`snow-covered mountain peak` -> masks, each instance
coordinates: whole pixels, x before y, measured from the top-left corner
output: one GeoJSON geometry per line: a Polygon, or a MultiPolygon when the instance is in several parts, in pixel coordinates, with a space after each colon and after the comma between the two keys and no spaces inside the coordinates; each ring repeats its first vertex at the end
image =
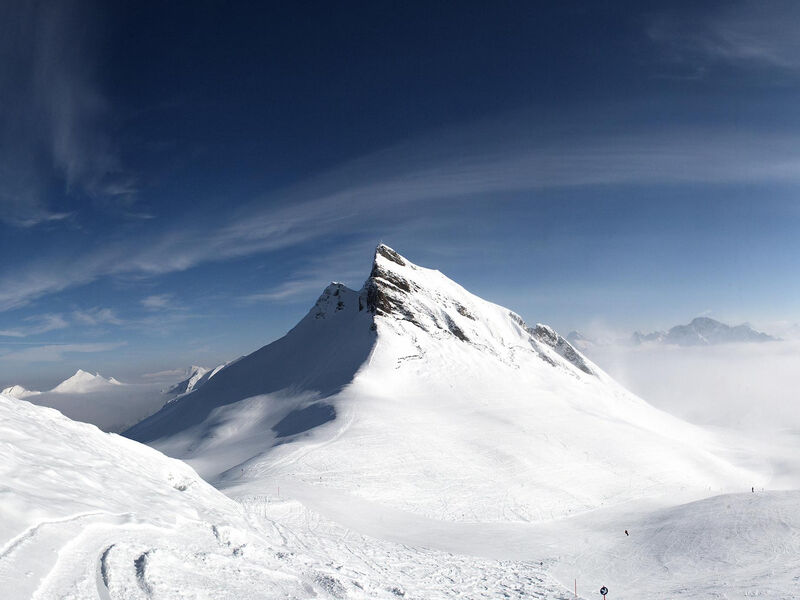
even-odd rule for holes
{"type": "Polygon", "coordinates": [[[355,310],[363,310],[363,301],[359,303],[360,293],[353,290],[341,283],[337,282],[332,282],[325,289],[316,302],[309,314],[313,315],[313,319],[320,319],[329,318],[338,314],[355,310]]]}
{"type": "Polygon", "coordinates": [[[124,384],[112,377],[107,379],[98,373],[92,374],[79,368],[74,375],[62,382],[50,391],[57,393],[81,393],[98,390],[110,386],[119,386],[124,384]]]}
{"type": "Polygon", "coordinates": [[[413,337],[421,330],[436,338],[456,340],[499,358],[503,362],[515,364],[520,351],[533,352],[549,364],[565,366],[563,361],[589,375],[595,374],[588,362],[561,336],[548,326],[541,324],[531,327],[516,313],[475,296],[437,270],[424,268],[414,264],[386,245],[377,246],[372,270],[362,292],[368,307],[375,316],[397,332],[400,321],[413,325],[417,329],[400,328],[413,337]]]}
{"type": "Polygon", "coordinates": [[[167,404],[163,409],[124,433],[189,462],[205,477],[229,486],[249,477],[258,482],[287,480],[339,489],[391,507],[446,520],[543,520],[628,500],[647,489],[646,495],[673,492],[679,485],[703,493],[709,488],[752,477],[713,455],[711,435],[660,412],[624,390],[546,324],[528,325],[517,313],[472,294],[437,270],[417,266],[387,246],[379,245],[366,284],[357,292],[339,283],[329,284],[304,318],[284,336],[224,368],[204,386],[167,404]]]}

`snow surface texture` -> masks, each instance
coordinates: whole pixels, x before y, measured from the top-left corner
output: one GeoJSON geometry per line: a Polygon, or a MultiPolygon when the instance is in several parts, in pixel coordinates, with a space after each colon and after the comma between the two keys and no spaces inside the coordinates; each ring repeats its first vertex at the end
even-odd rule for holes
{"type": "Polygon", "coordinates": [[[325,520],[295,502],[283,500],[238,504],[208,485],[185,463],[168,458],[145,446],[65,418],[56,411],[0,395],[0,571],[0,587],[4,600],[95,599],[99,600],[212,598],[217,599],[384,598],[568,598],[568,594],[537,564],[455,556],[431,550],[415,550],[361,536],[325,520]]]}
{"type": "Polygon", "coordinates": [[[189,462],[206,478],[224,487],[243,478],[287,481],[331,488],[391,507],[442,520],[465,521],[545,521],[641,498],[679,494],[692,499],[764,481],[716,456],[714,436],[657,410],[621,388],[553,330],[541,324],[531,328],[515,313],[474,296],[438,272],[416,266],[387,247],[378,247],[372,272],[360,293],[339,284],[329,286],[306,317],[283,338],[226,368],[204,387],[172,403],[125,434],[189,462]]]}

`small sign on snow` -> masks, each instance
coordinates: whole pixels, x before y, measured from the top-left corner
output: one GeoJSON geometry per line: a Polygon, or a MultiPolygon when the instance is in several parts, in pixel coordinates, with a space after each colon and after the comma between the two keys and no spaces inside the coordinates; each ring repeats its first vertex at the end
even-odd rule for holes
{"type": "Polygon", "coordinates": [[[603,586],[600,590],[600,594],[604,596],[604,597],[608,594],[608,590],[607,587],[603,586]]]}

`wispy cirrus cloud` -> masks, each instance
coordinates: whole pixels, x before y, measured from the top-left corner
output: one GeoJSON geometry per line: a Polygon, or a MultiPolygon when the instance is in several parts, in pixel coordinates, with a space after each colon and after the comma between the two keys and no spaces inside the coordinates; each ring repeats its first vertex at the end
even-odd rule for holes
{"type": "Polygon", "coordinates": [[[159,294],[157,295],[151,295],[143,298],[140,302],[143,307],[149,310],[163,310],[174,306],[173,301],[173,294],[159,294]]]}
{"type": "Polygon", "coordinates": [[[0,337],[24,338],[68,327],[70,323],[60,314],[46,314],[31,316],[24,319],[25,326],[10,329],[0,330],[0,337]]]}
{"type": "Polygon", "coordinates": [[[58,362],[75,353],[86,354],[107,352],[124,346],[126,342],[112,342],[108,343],[81,343],[49,344],[27,347],[21,350],[13,350],[0,348],[0,358],[4,361],[13,361],[22,363],[51,362],[58,362]]]}
{"type": "Polygon", "coordinates": [[[188,375],[187,370],[185,369],[171,369],[149,373],[145,373],[140,376],[144,379],[151,380],[168,380],[172,381],[176,378],[188,375]]]}
{"type": "Polygon", "coordinates": [[[371,242],[352,244],[333,252],[323,253],[312,258],[310,263],[296,270],[284,281],[280,283],[273,288],[242,296],[240,300],[246,303],[271,302],[290,302],[300,298],[307,299],[315,294],[319,294],[330,282],[330,273],[336,273],[339,280],[343,282],[355,282],[363,279],[368,271],[368,267],[365,260],[373,249],[371,242]]]}
{"type": "MultiPolygon", "coordinates": [[[[408,142],[356,160],[208,222],[198,216],[194,222],[181,221],[171,228],[145,229],[135,238],[98,238],[91,251],[78,256],[40,256],[0,275],[0,311],[20,306],[36,298],[111,276],[151,277],[188,269],[203,263],[216,262],[292,247],[333,236],[373,233],[422,217],[432,202],[452,202],[466,206],[475,202],[490,202],[494,195],[554,188],[661,184],[800,183],[800,134],[705,128],[638,129],[627,124],[626,118],[591,115],[548,120],[525,113],[408,142]]],[[[263,300],[285,298],[318,284],[314,274],[300,274],[282,288],[264,291],[263,300]]]]}
{"type": "Polygon", "coordinates": [[[661,13],[654,17],[647,30],[648,35],[653,41],[664,45],[672,58],[682,61],[701,62],[719,62],[744,66],[769,66],[792,70],[800,68],[800,39],[797,34],[800,23],[800,4],[791,0],[776,0],[769,2],[746,0],[719,5],[711,9],[661,13]]]}
{"type": "Polygon", "coordinates": [[[106,130],[109,107],[98,85],[95,71],[97,46],[91,32],[99,31],[97,7],[86,2],[71,2],[10,0],[0,4],[0,123],[0,221],[21,228],[65,220],[74,211],[53,209],[48,201],[48,181],[59,180],[67,194],[83,194],[100,201],[112,201],[128,206],[136,195],[136,180],[121,164],[118,152],[106,130]]]}

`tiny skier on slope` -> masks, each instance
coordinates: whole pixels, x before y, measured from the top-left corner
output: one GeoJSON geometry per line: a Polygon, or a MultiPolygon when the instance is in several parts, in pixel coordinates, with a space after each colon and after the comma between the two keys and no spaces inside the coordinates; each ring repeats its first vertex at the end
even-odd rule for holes
{"type": "Polygon", "coordinates": [[[629,536],[628,530],[626,530],[628,529],[624,530],[625,535],[628,536],[629,536]]]}

